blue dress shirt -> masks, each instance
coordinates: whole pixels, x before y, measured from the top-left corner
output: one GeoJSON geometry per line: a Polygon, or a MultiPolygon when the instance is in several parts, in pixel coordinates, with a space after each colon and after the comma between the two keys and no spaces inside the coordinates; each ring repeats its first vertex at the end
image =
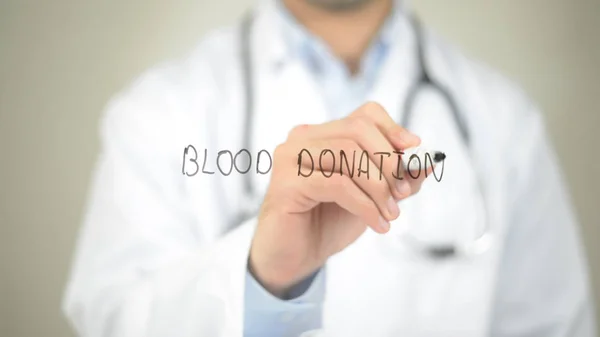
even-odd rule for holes
{"type": "MultiPolygon", "coordinates": [[[[314,35],[298,22],[280,1],[276,1],[278,13],[280,17],[278,21],[281,25],[280,29],[286,42],[286,46],[292,55],[302,63],[309,74],[314,78],[314,82],[319,88],[318,92],[322,93],[326,106],[332,117],[336,119],[344,117],[364,103],[377,78],[378,73],[392,42],[394,19],[399,13],[400,9],[396,8],[388,18],[377,36],[372,42],[361,60],[358,73],[352,74],[344,62],[335,56],[327,44],[320,38],[314,35]]],[[[395,7],[400,7],[397,3],[395,7]]]]}

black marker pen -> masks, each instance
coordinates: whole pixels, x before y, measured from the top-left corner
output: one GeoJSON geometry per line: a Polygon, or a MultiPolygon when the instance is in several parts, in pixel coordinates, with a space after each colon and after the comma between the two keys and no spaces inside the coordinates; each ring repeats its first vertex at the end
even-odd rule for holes
{"type": "Polygon", "coordinates": [[[444,163],[446,159],[446,153],[439,151],[426,150],[421,148],[411,148],[403,151],[402,160],[403,167],[405,171],[408,171],[408,174],[411,178],[416,179],[420,177],[421,171],[424,171],[426,176],[428,175],[427,170],[428,168],[432,167],[433,174],[438,182],[440,182],[443,175],[444,166],[442,165],[441,171],[438,179],[435,169],[439,163],[444,163]]]}

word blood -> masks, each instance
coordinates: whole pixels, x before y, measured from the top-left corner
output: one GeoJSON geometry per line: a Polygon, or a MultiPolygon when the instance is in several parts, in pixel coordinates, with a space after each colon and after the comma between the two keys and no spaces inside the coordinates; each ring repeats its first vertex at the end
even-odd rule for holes
{"type": "MultiPolygon", "coordinates": [[[[217,153],[216,164],[218,171],[225,176],[229,176],[234,169],[241,174],[246,174],[252,169],[252,154],[246,149],[242,149],[235,154],[228,150],[222,150],[217,153]]],[[[196,149],[192,144],[184,148],[182,170],[182,174],[191,177],[196,175],[200,170],[200,166],[198,162],[198,153],[196,149]]],[[[255,169],[257,174],[268,174],[272,167],[272,158],[270,154],[267,150],[261,150],[257,153],[256,160],[256,167],[255,169]],[[268,163],[268,167],[266,171],[260,161],[264,156],[267,159],[262,163],[268,163]]],[[[215,174],[215,171],[207,169],[208,150],[204,149],[201,172],[210,175],[215,174]]]]}

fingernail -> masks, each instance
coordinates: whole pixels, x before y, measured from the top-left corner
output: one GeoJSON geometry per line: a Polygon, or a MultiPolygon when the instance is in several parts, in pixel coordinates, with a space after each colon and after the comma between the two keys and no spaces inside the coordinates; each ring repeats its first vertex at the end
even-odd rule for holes
{"type": "Polygon", "coordinates": [[[404,132],[399,133],[398,137],[400,141],[404,143],[406,146],[410,145],[414,146],[416,142],[417,143],[420,143],[420,138],[414,134],[413,134],[408,131],[404,131],[404,132]]]}
{"type": "Polygon", "coordinates": [[[383,231],[384,233],[388,231],[390,227],[390,226],[389,222],[384,219],[384,218],[380,216],[379,219],[379,223],[380,227],[383,231]]]}
{"type": "Polygon", "coordinates": [[[411,188],[409,182],[405,179],[401,179],[403,180],[397,180],[396,186],[397,190],[401,196],[405,197],[409,195],[411,191],[411,188]]]}
{"type": "Polygon", "coordinates": [[[398,217],[399,213],[399,208],[394,198],[392,197],[390,197],[387,202],[387,207],[389,212],[392,219],[396,219],[398,217]]]}
{"type": "Polygon", "coordinates": [[[414,146],[415,143],[419,143],[421,142],[421,138],[413,133],[411,133],[407,131],[402,133],[402,138],[406,144],[410,144],[414,146]]]}

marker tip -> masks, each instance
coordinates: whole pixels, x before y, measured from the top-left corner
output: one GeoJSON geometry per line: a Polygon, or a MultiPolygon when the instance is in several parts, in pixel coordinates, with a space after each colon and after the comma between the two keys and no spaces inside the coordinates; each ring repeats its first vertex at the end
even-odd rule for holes
{"type": "Polygon", "coordinates": [[[435,163],[438,163],[444,160],[445,160],[446,156],[445,153],[437,151],[436,151],[433,158],[435,163]]]}

